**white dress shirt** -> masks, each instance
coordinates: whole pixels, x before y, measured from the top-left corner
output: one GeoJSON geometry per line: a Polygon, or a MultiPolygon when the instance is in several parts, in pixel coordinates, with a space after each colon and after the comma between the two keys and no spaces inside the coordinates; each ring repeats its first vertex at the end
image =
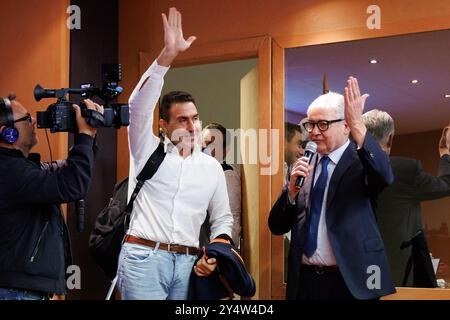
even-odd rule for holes
{"type": "MultiPolygon", "coordinates": [[[[134,203],[130,226],[128,234],[138,237],[164,243],[198,247],[200,227],[205,219],[207,210],[210,214],[211,232],[211,239],[223,233],[231,236],[233,220],[230,209],[225,178],[221,165],[213,158],[201,152],[200,146],[196,146],[192,154],[185,158],[181,157],[177,148],[169,139],[165,137],[165,159],[152,179],[145,182],[134,203]]],[[[129,99],[130,113],[130,124],[128,131],[130,154],[130,168],[128,194],[129,199],[137,182],[136,177],[159,144],[160,139],[153,134],[153,114],[163,86],[163,78],[169,68],[159,66],[155,60],[141,78],[129,99]]]]}
{"type": "MultiPolygon", "coordinates": [[[[318,229],[317,244],[317,248],[313,255],[309,258],[304,254],[302,260],[304,264],[323,266],[332,266],[336,265],[336,261],[329,238],[328,234],[326,218],[326,205],[327,201],[329,184],[334,171],[343,154],[350,142],[349,140],[341,146],[328,155],[331,160],[328,165],[328,177],[321,209],[318,229]]],[[[324,155],[320,155],[316,158],[319,162],[316,167],[314,177],[314,186],[321,172],[321,164],[320,160],[324,155]]]]}

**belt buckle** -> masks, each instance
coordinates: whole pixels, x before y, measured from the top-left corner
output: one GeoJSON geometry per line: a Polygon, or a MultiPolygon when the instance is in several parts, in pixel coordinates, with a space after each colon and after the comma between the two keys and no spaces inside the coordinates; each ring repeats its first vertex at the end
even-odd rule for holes
{"type": "Polygon", "coordinates": [[[321,266],[315,266],[315,270],[316,274],[321,275],[323,275],[325,272],[323,267],[321,266]]]}
{"type": "Polygon", "coordinates": [[[170,253],[171,249],[171,244],[169,244],[171,243],[167,244],[167,251],[169,251],[170,253]]]}

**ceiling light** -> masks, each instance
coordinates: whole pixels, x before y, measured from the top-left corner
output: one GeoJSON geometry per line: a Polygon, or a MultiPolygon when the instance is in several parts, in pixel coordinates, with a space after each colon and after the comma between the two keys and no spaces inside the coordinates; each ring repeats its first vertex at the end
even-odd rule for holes
{"type": "Polygon", "coordinates": [[[412,80],[411,81],[412,84],[417,84],[419,81],[416,79],[412,80]]]}
{"type": "Polygon", "coordinates": [[[370,62],[372,64],[376,64],[379,62],[375,59],[371,59],[370,62]]]}
{"type": "Polygon", "coordinates": [[[450,94],[445,94],[445,98],[450,98],[450,94]]]}

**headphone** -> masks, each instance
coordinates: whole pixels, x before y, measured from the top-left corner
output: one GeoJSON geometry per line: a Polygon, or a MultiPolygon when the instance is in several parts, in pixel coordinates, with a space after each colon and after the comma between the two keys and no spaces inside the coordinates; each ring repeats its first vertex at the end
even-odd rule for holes
{"type": "Polygon", "coordinates": [[[11,104],[11,100],[8,98],[0,98],[0,126],[7,125],[0,133],[0,140],[8,144],[14,144],[18,140],[19,136],[19,132],[14,126],[14,121],[12,108],[11,104]]]}

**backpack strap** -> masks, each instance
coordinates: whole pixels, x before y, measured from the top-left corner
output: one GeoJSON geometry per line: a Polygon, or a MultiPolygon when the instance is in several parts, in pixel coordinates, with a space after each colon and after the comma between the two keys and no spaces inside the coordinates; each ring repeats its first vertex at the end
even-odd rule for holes
{"type": "Polygon", "coordinates": [[[127,231],[129,227],[130,218],[133,207],[133,203],[135,200],[140,190],[144,184],[146,180],[150,180],[159,168],[164,159],[166,155],[164,151],[164,146],[163,142],[160,142],[157,148],[150,157],[146,163],[144,167],[137,177],[137,183],[134,189],[126,208],[125,213],[124,221],[125,231],[127,231]]]}

